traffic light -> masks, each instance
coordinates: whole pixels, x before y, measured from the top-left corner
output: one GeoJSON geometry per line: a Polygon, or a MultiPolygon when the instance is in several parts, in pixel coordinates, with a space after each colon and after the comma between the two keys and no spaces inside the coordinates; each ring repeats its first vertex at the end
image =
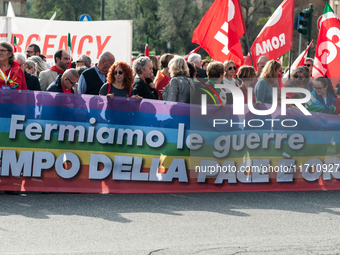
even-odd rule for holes
{"type": "Polygon", "coordinates": [[[308,38],[309,36],[310,27],[311,23],[311,13],[309,9],[304,9],[306,10],[301,11],[299,15],[299,25],[298,32],[302,34],[300,35],[304,38],[308,38]]]}

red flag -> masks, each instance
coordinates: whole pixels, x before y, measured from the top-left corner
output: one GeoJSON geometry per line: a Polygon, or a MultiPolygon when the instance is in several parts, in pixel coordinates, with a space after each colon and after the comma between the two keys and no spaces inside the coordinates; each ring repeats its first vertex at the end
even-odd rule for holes
{"type": "Polygon", "coordinates": [[[194,49],[185,56],[183,57],[185,61],[188,61],[188,57],[192,54],[197,52],[201,47],[202,46],[198,46],[198,47],[194,49]]]}
{"type": "Polygon", "coordinates": [[[226,4],[226,0],[215,0],[193,33],[192,42],[199,44],[204,48],[213,59],[223,62],[228,59],[236,55],[243,60],[242,48],[236,44],[240,44],[240,39],[245,32],[245,28],[244,21],[239,0],[229,0],[226,4]]]}
{"type": "Polygon", "coordinates": [[[149,37],[147,34],[146,42],[145,51],[144,55],[147,57],[149,57],[149,50],[148,41],[149,37]]]}
{"type": "Polygon", "coordinates": [[[340,58],[338,54],[340,46],[339,38],[340,30],[340,22],[332,9],[326,1],[326,5],[321,22],[320,29],[318,37],[315,55],[313,68],[312,77],[315,78],[322,76],[326,76],[329,78],[339,78],[339,74],[340,58]]]}
{"type": "MultiPolygon", "coordinates": [[[[276,59],[283,55],[291,49],[292,49],[293,31],[294,2],[294,0],[284,0],[281,4],[276,10],[261,31],[255,40],[250,49],[255,67],[257,70],[256,64],[258,60],[261,56],[266,56],[270,59],[276,59]]],[[[251,66],[251,62],[249,53],[244,63],[251,66]]]]}
{"type": "MultiPolygon", "coordinates": [[[[291,66],[291,69],[290,73],[292,73],[292,70],[295,69],[300,66],[304,66],[308,51],[312,44],[314,40],[312,40],[310,44],[308,46],[297,58],[293,63],[291,66]]],[[[287,78],[289,74],[289,72],[286,72],[284,76],[283,77],[283,78],[287,78]]]]}

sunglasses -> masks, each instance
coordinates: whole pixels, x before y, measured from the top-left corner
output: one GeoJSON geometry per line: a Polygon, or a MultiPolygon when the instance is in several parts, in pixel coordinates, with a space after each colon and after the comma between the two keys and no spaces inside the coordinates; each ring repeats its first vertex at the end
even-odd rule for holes
{"type": "Polygon", "coordinates": [[[304,66],[309,67],[313,66],[310,64],[305,64],[304,66]]]}
{"type": "Polygon", "coordinates": [[[322,88],[318,87],[314,87],[315,90],[321,90],[325,88],[326,87],[320,87],[322,88]]]}
{"type": "Polygon", "coordinates": [[[75,86],[76,85],[76,81],[74,84],[67,76],[66,79],[70,82],[72,86],[75,86]]]}
{"type": "Polygon", "coordinates": [[[297,75],[292,76],[295,77],[293,78],[301,81],[305,80],[305,78],[297,76],[297,75]]]}
{"type": "Polygon", "coordinates": [[[233,69],[236,70],[236,67],[229,67],[228,69],[229,71],[233,69]]]}
{"type": "Polygon", "coordinates": [[[124,73],[121,71],[117,71],[119,72],[115,71],[114,70],[114,75],[118,75],[116,74],[122,75],[124,73]]]}

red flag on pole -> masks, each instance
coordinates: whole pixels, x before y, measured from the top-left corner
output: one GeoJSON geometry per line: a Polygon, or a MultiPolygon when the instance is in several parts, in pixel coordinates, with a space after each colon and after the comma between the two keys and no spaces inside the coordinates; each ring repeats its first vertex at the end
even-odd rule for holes
{"type": "Polygon", "coordinates": [[[188,61],[188,57],[192,54],[197,52],[201,47],[202,46],[198,46],[198,47],[194,49],[185,56],[183,57],[185,61],[188,61]]]}
{"type": "MultiPolygon", "coordinates": [[[[291,70],[290,73],[292,73],[292,70],[295,69],[300,66],[304,66],[308,51],[314,41],[313,39],[310,44],[308,46],[297,58],[293,63],[291,66],[291,70]]],[[[289,72],[286,72],[284,76],[283,77],[283,78],[287,78],[289,74],[289,72]]]]}
{"type": "Polygon", "coordinates": [[[147,34],[146,42],[145,51],[144,55],[147,57],[149,57],[149,50],[148,41],[149,37],[147,34]]]}
{"type": "Polygon", "coordinates": [[[213,59],[223,62],[226,60],[234,58],[239,59],[243,60],[242,49],[240,45],[240,39],[245,32],[245,28],[244,21],[239,0],[228,0],[227,2],[224,0],[215,0],[193,33],[192,42],[199,44],[204,48],[213,59]]]}
{"type": "MultiPolygon", "coordinates": [[[[292,49],[293,32],[294,10],[294,0],[284,0],[281,4],[276,10],[270,18],[257,37],[251,47],[250,51],[251,51],[255,69],[257,69],[256,63],[261,56],[266,56],[270,59],[276,59],[283,55],[291,49],[292,49]]],[[[244,63],[251,66],[251,62],[249,53],[244,63]]]]}
{"type": "Polygon", "coordinates": [[[326,4],[321,22],[316,48],[313,68],[312,77],[315,78],[322,76],[326,76],[329,78],[339,78],[339,73],[340,59],[338,55],[338,51],[340,47],[339,37],[340,33],[340,22],[338,18],[332,9],[326,1],[326,4]]]}

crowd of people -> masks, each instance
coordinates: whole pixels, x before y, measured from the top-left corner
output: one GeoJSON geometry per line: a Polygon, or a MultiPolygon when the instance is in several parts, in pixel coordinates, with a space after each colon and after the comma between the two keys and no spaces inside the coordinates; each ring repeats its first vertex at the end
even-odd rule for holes
{"type": "MultiPolygon", "coordinates": [[[[46,61],[46,57],[42,55],[39,46],[31,43],[26,49],[25,54],[14,52],[12,46],[6,42],[0,42],[0,87],[6,89],[37,90],[62,93],[74,93],[106,96],[111,100],[115,97],[133,97],[138,100],[143,98],[195,104],[201,104],[201,94],[208,94],[207,103],[214,105],[218,102],[223,105],[233,104],[233,97],[230,90],[223,88],[218,88],[215,84],[226,84],[239,87],[243,92],[245,102],[248,102],[248,88],[253,87],[253,95],[249,96],[250,102],[259,105],[273,103],[273,88],[277,86],[279,95],[281,86],[304,88],[311,92],[311,100],[305,104],[306,110],[332,114],[338,114],[340,109],[340,99],[337,94],[338,86],[334,88],[331,80],[326,77],[322,77],[312,80],[313,59],[307,58],[304,65],[292,70],[291,76],[283,83],[279,78],[282,72],[282,67],[280,62],[268,59],[265,55],[259,58],[255,68],[251,66],[245,66],[237,67],[233,61],[220,62],[211,60],[202,60],[200,55],[196,53],[190,54],[187,62],[181,57],[166,53],[159,58],[155,56],[146,57],[142,54],[134,61],[132,66],[124,62],[115,62],[115,56],[108,51],[101,54],[97,63],[92,66],[90,57],[86,55],[80,55],[77,60],[72,61],[70,56],[63,48],[54,53],[54,65],[50,66],[46,61]]],[[[303,98],[307,95],[302,93],[291,93],[291,98],[303,98]]]]}

